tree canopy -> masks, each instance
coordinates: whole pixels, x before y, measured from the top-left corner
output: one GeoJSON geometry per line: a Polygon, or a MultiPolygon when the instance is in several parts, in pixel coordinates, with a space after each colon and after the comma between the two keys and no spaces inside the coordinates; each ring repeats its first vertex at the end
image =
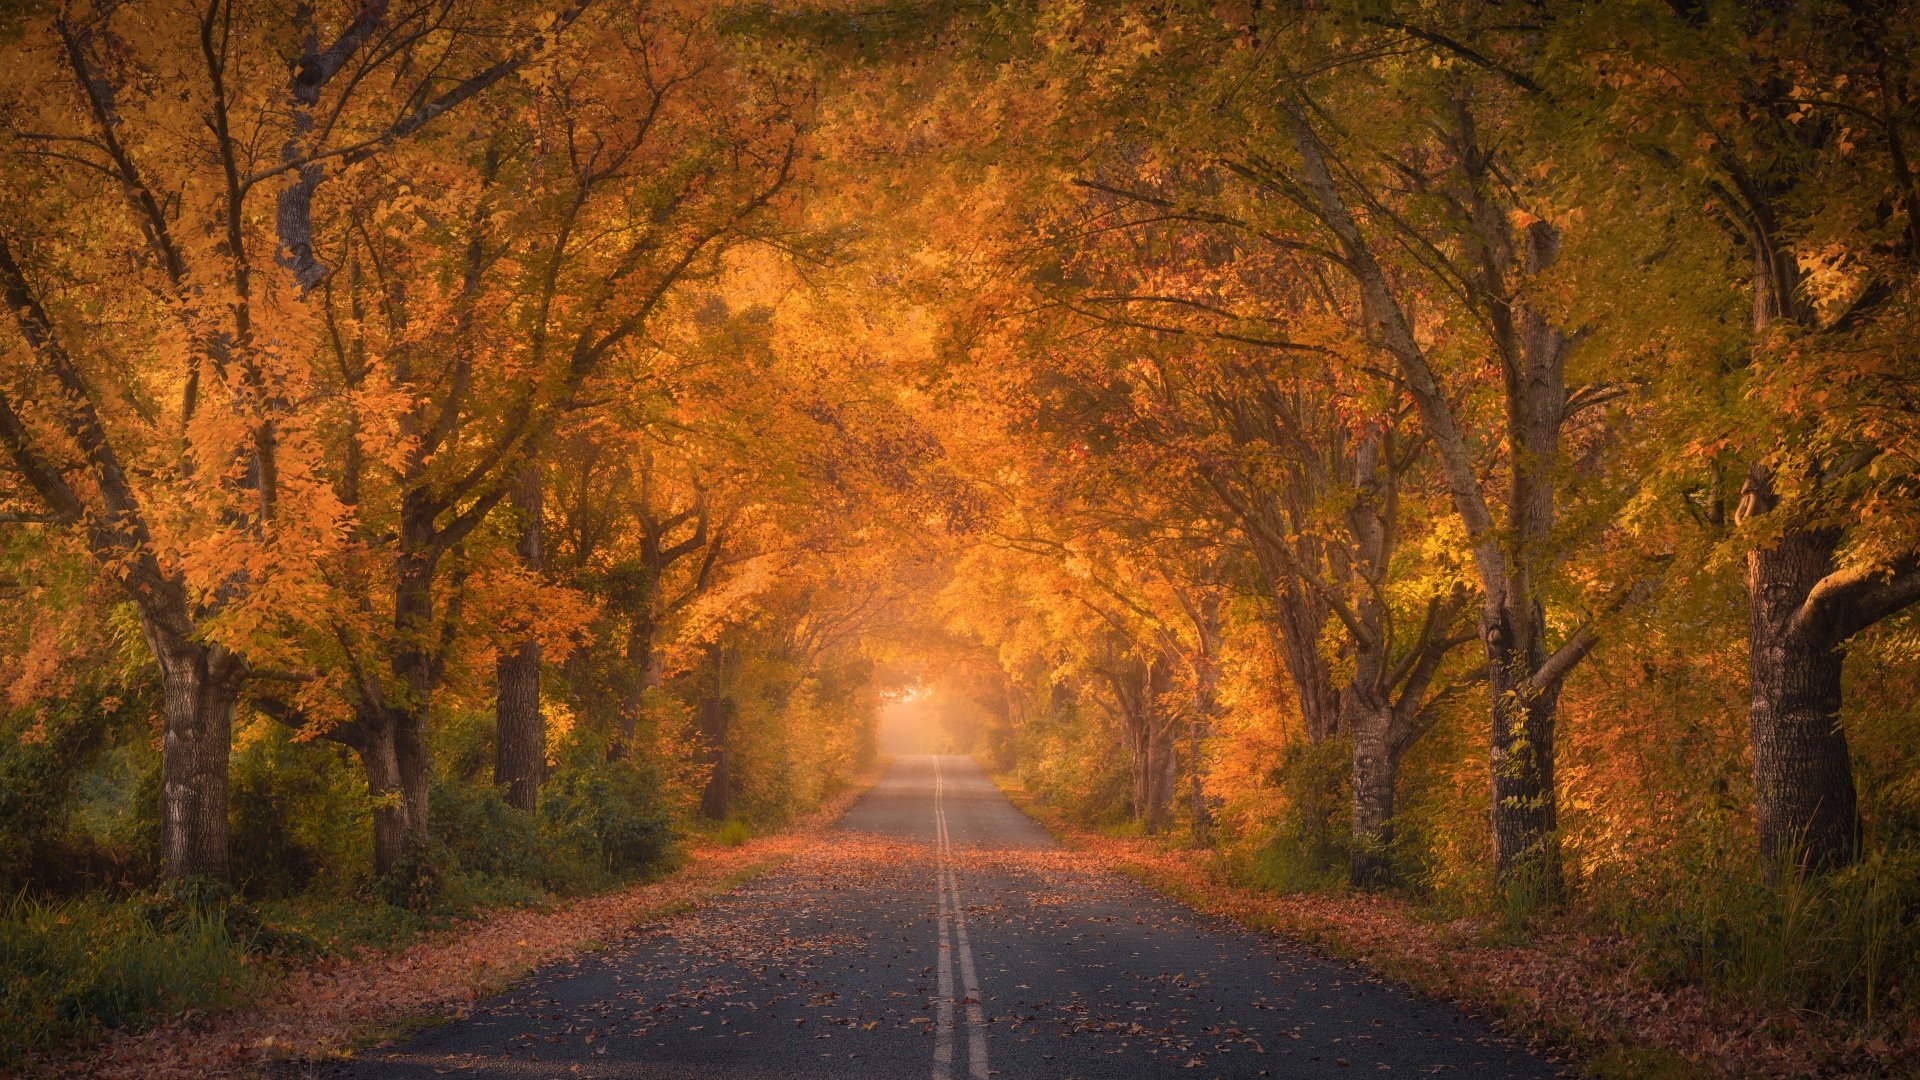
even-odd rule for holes
{"type": "Polygon", "coordinates": [[[1451,904],[1678,908],[1706,868],[1759,889],[1851,880],[1894,911],[1920,897],[1915,602],[1920,600],[1920,19],[1904,4],[1026,2],[994,5],[620,0],[42,0],[1,16],[0,606],[5,606],[0,868],[46,894],[200,881],[256,897],[374,890],[400,904],[429,903],[463,873],[579,890],[652,866],[701,821],[776,824],[850,782],[874,760],[880,701],[934,694],[941,747],[974,753],[1072,815],[1270,864],[1292,886],[1403,889],[1451,904]]]}

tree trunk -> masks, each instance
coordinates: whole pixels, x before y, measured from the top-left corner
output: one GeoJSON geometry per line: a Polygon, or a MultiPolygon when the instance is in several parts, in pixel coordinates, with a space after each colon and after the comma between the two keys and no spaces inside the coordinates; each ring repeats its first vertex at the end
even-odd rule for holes
{"type": "MultiPolygon", "coordinates": [[[[497,684],[494,783],[506,789],[506,800],[518,809],[532,813],[537,807],[539,789],[545,774],[545,726],[540,704],[541,648],[539,641],[529,635],[499,657],[496,669],[497,684]]],[[[522,465],[515,478],[513,502],[523,521],[517,550],[525,568],[538,573],[544,568],[541,477],[537,464],[522,465]]]]}
{"type": "Polygon", "coordinates": [[[1749,552],[1745,576],[1749,594],[1751,706],[1750,719],[1759,850],[1769,874],[1776,873],[1785,859],[1792,858],[1800,871],[1828,869],[1850,863],[1857,854],[1858,826],[1855,788],[1847,741],[1839,720],[1845,647],[1831,625],[1796,620],[1814,586],[1832,572],[1839,535],[1831,530],[1792,530],[1770,547],[1749,552]]]}
{"type": "Polygon", "coordinates": [[[1543,690],[1532,687],[1530,681],[1544,661],[1537,633],[1529,634],[1531,647],[1520,646],[1514,622],[1503,609],[1483,613],[1482,628],[1488,655],[1488,683],[1491,700],[1491,814],[1495,843],[1495,879],[1504,884],[1523,874],[1548,897],[1557,896],[1560,884],[1557,838],[1557,809],[1554,779],[1554,733],[1558,686],[1543,690]]]}
{"type": "Polygon", "coordinates": [[[631,613],[623,657],[621,691],[613,739],[607,755],[613,761],[637,753],[640,723],[647,691],[660,685],[662,672],[654,641],[657,630],[657,620],[652,607],[654,601],[650,595],[631,613]]]}
{"type": "Polygon", "coordinates": [[[497,663],[496,727],[494,785],[505,789],[506,802],[518,809],[531,813],[537,809],[539,789],[545,777],[545,726],[540,704],[541,647],[537,640],[527,639],[511,652],[503,653],[497,663]]]}
{"type": "Polygon", "coordinates": [[[1392,884],[1391,847],[1393,840],[1393,821],[1398,762],[1397,748],[1393,744],[1393,716],[1390,709],[1353,709],[1348,717],[1352,754],[1352,847],[1349,865],[1350,884],[1358,888],[1372,888],[1392,884]]]}
{"type": "Polygon", "coordinates": [[[736,705],[730,698],[715,696],[701,700],[700,721],[705,760],[711,767],[701,798],[701,813],[711,820],[724,820],[730,811],[730,769],[729,730],[736,705]]]}
{"type": "Polygon", "coordinates": [[[387,876],[403,865],[410,856],[417,857],[426,850],[428,835],[429,758],[418,718],[398,709],[365,712],[360,725],[365,735],[353,744],[359,752],[373,805],[374,869],[376,876],[387,876]]]}
{"type": "Polygon", "coordinates": [[[1141,729],[1142,753],[1140,761],[1143,803],[1141,812],[1147,832],[1157,833],[1165,829],[1170,819],[1173,796],[1177,780],[1177,763],[1174,758],[1173,718],[1167,715],[1166,696],[1170,688],[1171,670],[1164,656],[1156,656],[1146,667],[1141,706],[1141,729]]]}
{"type": "Polygon", "coordinates": [[[1148,815],[1151,798],[1149,787],[1151,746],[1147,731],[1147,723],[1144,717],[1134,717],[1128,725],[1128,734],[1130,758],[1130,800],[1133,817],[1144,822],[1148,815]]]}
{"type": "Polygon", "coordinates": [[[357,745],[372,805],[374,872],[377,877],[385,877],[395,871],[407,849],[410,831],[397,750],[391,724],[383,717],[367,725],[367,734],[363,742],[357,745]]]}
{"type": "MultiPolygon", "coordinates": [[[[1307,596],[1301,587],[1289,585],[1284,587],[1275,586],[1276,620],[1268,625],[1271,640],[1284,665],[1295,692],[1307,741],[1316,745],[1338,735],[1340,702],[1328,664],[1320,649],[1320,637],[1330,613],[1322,603],[1307,596]]],[[[1270,577],[1281,570],[1269,570],[1270,577]]]]}
{"type": "Polygon", "coordinates": [[[163,875],[169,879],[203,877],[230,881],[228,776],[233,714],[241,689],[242,673],[238,665],[217,648],[174,639],[149,623],[144,625],[149,644],[161,667],[163,691],[162,812],[163,875]]]}
{"type": "Polygon", "coordinates": [[[1204,848],[1210,845],[1212,834],[1212,810],[1205,795],[1201,762],[1202,748],[1210,733],[1210,723],[1204,714],[1194,717],[1189,726],[1189,791],[1191,843],[1194,848],[1204,848]]]}
{"type": "MultiPolygon", "coordinates": [[[[383,875],[394,869],[405,855],[425,852],[427,842],[430,763],[424,729],[440,679],[440,646],[434,633],[432,587],[438,560],[432,544],[413,534],[430,523],[430,517],[403,511],[402,545],[396,574],[394,628],[398,644],[389,668],[405,696],[369,704],[367,764],[371,792],[375,798],[375,871],[383,875]]],[[[449,623],[457,616],[457,606],[448,612],[449,623]]]]}
{"type": "Polygon", "coordinates": [[[1158,833],[1166,829],[1170,822],[1173,798],[1177,785],[1177,763],[1174,752],[1173,724],[1171,720],[1156,716],[1150,735],[1148,810],[1145,821],[1149,832],[1158,833]]]}
{"type": "Polygon", "coordinates": [[[702,755],[710,770],[701,798],[701,813],[710,820],[724,820],[730,811],[730,766],[729,731],[737,706],[726,694],[726,659],[724,646],[708,645],[708,662],[711,680],[708,692],[700,700],[698,708],[702,755]]]}
{"type": "MultiPolygon", "coordinates": [[[[1771,880],[1787,858],[1794,860],[1798,874],[1850,864],[1858,856],[1859,822],[1849,750],[1840,721],[1845,639],[1849,637],[1828,618],[1806,618],[1809,594],[1833,572],[1842,534],[1838,529],[1807,528],[1791,524],[1771,546],[1748,552],[1744,576],[1749,598],[1750,725],[1759,855],[1771,880]]],[[[1793,254],[1768,242],[1761,230],[1750,234],[1753,330],[1758,341],[1776,321],[1787,320],[1806,330],[1815,326],[1814,314],[1798,301],[1798,275],[1793,254]]],[[[1744,522],[1758,514],[1777,513],[1780,499],[1768,467],[1757,461],[1750,467],[1738,517],[1744,522]]]]}
{"type": "Polygon", "coordinates": [[[1219,623],[1217,599],[1207,598],[1196,609],[1195,624],[1198,646],[1191,665],[1193,682],[1188,731],[1188,762],[1191,842],[1196,849],[1210,846],[1212,834],[1212,810],[1204,791],[1203,749],[1210,738],[1214,719],[1218,711],[1218,684],[1219,674],[1217,662],[1219,623]]]}

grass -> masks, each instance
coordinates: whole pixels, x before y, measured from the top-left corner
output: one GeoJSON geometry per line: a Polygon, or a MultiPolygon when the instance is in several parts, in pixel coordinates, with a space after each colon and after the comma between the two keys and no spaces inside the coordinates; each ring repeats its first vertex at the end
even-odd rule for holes
{"type": "Polygon", "coordinates": [[[170,1013],[221,1007],[248,998],[263,984],[265,975],[254,959],[251,934],[237,933],[220,910],[184,910],[164,918],[144,902],[93,897],[50,904],[19,895],[0,912],[0,1011],[9,1021],[0,1025],[0,1073],[18,1067],[29,1055],[110,1028],[141,1028],[170,1013]]]}
{"type": "Polygon", "coordinates": [[[1769,885],[1751,865],[1724,865],[1700,874],[1671,904],[1621,915],[1621,921],[1645,949],[1644,966],[1651,978],[1665,985],[1696,983],[1723,998],[1785,1006],[1822,1016],[1871,1023],[1886,1016],[1920,977],[1920,867],[1895,862],[1872,850],[1861,863],[1829,875],[1802,878],[1787,865],[1769,885]]]}
{"type": "MultiPolygon", "coordinates": [[[[96,893],[63,900],[43,900],[20,894],[0,908],[0,1030],[0,1076],[16,1070],[33,1055],[113,1030],[141,1030],[182,1012],[205,1012],[251,1002],[288,967],[322,958],[349,957],[365,950],[396,949],[485,910],[544,907],[554,896],[526,883],[462,874],[454,901],[419,910],[361,896],[307,895],[250,905],[214,897],[117,897],[96,893]]],[[[665,875],[680,863],[677,858],[620,883],[622,887],[665,875]]]]}

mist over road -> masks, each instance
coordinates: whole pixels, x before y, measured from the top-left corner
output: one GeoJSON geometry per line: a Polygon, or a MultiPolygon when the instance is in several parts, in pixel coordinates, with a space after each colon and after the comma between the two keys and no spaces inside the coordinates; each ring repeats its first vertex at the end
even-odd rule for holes
{"type": "Polygon", "coordinates": [[[321,1072],[325,1076],[380,1078],[437,1076],[680,1078],[1049,1078],[1346,1077],[1383,1071],[1402,1076],[1548,1077],[1557,1071],[1446,1004],[1419,1000],[1351,966],[1318,957],[1279,938],[1244,932],[1194,914],[1058,845],[1007,801],[969,758],[924,756],[899,760],[816,851],[697,910],[641,929],[609,951],[542,971],[460,1020],[321,1072]]]}

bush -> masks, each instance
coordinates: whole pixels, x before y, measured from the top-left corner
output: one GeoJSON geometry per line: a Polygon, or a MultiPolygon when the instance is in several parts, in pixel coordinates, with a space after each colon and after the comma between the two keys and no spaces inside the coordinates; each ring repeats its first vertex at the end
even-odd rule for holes
{"type": "Polygon", "coordinates": [[[559,836],[579,835],[590,839],[603,870],[614,877],[626,877],[654,870],[665,863],[677,838],[659,778],[652,770],[630,760],[581,764],[557,771],[543,791],[543,811],[550,828],[559,836]]]}
{"type": "Polygon", "coordinates": [[[1279,813],[1242,863],[1241,872],[1255,886],[1283,893],[1339,889],[1345,885],[1351,837],[1348,818],[1349,798],[1345,784],[1347,747],[1342,741],[1330,740],[1316,745],[1301,741],[1287,744],[1280,762],[1271,769],[1266,778],[1280,796],[1279,813]]]}
{"type": "Polygon", "coordinates": [[[0,911],[0,971],[7,974],[0,995],[0,1073],[16,1068],[29,1053],[108,1028],[139,1027],[163,1015],[191,1008],[208,1008],[240,1001],[256,988],[260,974],[248,961],[249,942],[234,934],[223,906],[167,897],[158,902],[110,901],[94,896],[61,903],[42,903],[20,896],[0,911]]]}
{"type": "Polygon", "coordinates": [[[25,883],[42,892],[67,893],[127,876],[137,876],[147,868],[123,857],[110,843],[88,831],[75,808],[102,763],[115,756],[116,742],[146,741],[144,718],[155,703],[139,690],[120,696],[85,687],[63,700],[12,710],[0,718],[0,880],[25,883]]]}
{"type": "Polygon", "coordinates": [[[489,784],[450,781],[436,784],[431,793],[430,821],[435,837],[435,854],[451,866],[479,875],[530,882],[561,891],[571,876],[564,864],[577,861],[577,843],[570,843],[568,837],[550,835],[540,818],[510,806],[499,791],[489,784]]]}
{"type": "Polygon", "coordinates": [[[1622,912],[1622,920],[1642,942],[1648,974],[1666,985],[1698,984],[1733,997],[1784,1005],[1828,1015],[1872,1019],[1904,999],[1920,977],[1920,859],[1909,853],[1896,858],[1875,846],[1859,864],[1829,875],[1803,878],[1786,869],[1769,885],[1752,861],[1733,852],[1713,853],[1688,883],[1677,885],[1664,904],[1644,904],[1644,913],[1622,912]]]}
{"type": "Polygon", "coordinates": [[[282,898],[318,891],[346,893],[370,862],[370,820],[363,777],[345,749],[322,741],[297,742],[285,726],[261,718],[237,731],[231,774],[230,816],[235,880],[244,894],[254,898],[282,898]]]}

